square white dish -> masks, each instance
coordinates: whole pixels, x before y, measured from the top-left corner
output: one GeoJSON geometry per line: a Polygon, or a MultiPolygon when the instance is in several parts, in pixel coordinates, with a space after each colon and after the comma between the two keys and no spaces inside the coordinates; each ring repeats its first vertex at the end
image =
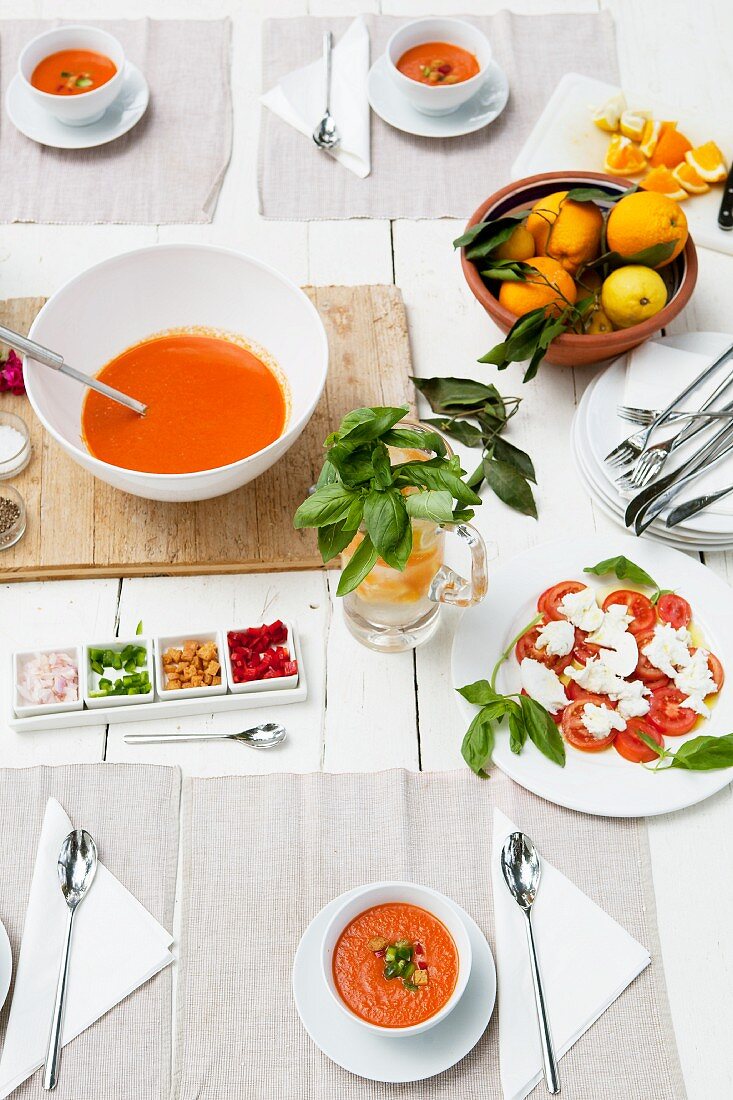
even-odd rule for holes
{"type": "MultiPolygon", "coordinates": [[[[229,633],[250,629],[256,624],[251,624],[247,627],[235,627],[224,635],[224,656],[229,689],[234,694],[258,691],[271,691],[277,689],[289,689],[297,686],[300,668],[298,664],[298,671],[293,675],[285,677],[274,677],[266,679],[261,679],[240,683],[235,682],[232,666],[228,638],[229,633]]],[[[287,632],[287,636],[283,646],[289,650],[291,660],[297,660],[294,632],[290,621],[282,620],[287,632]]]]}
{"type": "Polygon", "coordinates": [[[13,714],[19,719],[68,713],[82,710],[86,685],[82,656],[82,645],[67,645],[38,647],[13,653],[11,660],[11,705],[13,714]],[[46,654],[60,651],[76,661],[78,673],[77,700],[72,702],[41,704],[20,703],[17,687],[20,668],[23,663],[37,654],[46,654]]]}
{"type": "Polygon", "coordinates": [[[224,646],[226,645],[222,630],[204,630],[202,631],[189,631],[173,635],[159,636],[154,639],[155,667],[157,682],[157,698],[161,701],[197,698],[197,697],[223,695],[227,692],[228,682],[224,646]],[[174,689],[165,689],[167,678],[163,670],[162,657],[168,648],[183,648],[184,642],[194,640],[200,643],[212,642],[216,644],[218,653],[221,675],[221,683],[217,685],[205,685],[197,687],[174,689]]]}
{"type": "MultiPolygon", "coordinates": [[[[131,639],[117,639],[107,640],[100,643],[84,644],[83,649],[84,689],[84,703],[87,708],[94,709],[149,703],[155,699],[155,682],[152,639],[137,636],[131,639]],[[147,654],[147,663],[141,671],[148,671],[151,686],[150,691],[144,694],[128,695],[114,695],[94,697],[90,694],[96,690],[101,676],[90,666],[90,650],[95,649],[109,650],[120,653],[127,645],[144,646],[147,654]]],[[[124,671],[105,666],[105,676],[113,681],[121,676],[126,675],[124,671]]]]}

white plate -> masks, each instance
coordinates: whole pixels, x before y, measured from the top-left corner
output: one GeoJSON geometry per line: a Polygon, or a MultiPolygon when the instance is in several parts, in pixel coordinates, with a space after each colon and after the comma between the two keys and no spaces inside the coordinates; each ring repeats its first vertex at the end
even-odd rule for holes
{"type": "Polygon", "coordinates": [[[137,67],[127,61],[124,81],[119,96],[97,122],[83,126],[69,126],[59,121],[35,102],[28,94],[19,74],[15,74],[8,87],[5,100],[6,111],[11,121],[22,134],[42,145],[63,149],[83,149],[99,146],[115,140],[129,131],[141,119],[147,108],[149,100],[149,89],[145,78],[137,67]]]}
{"type": "MultiPolygon", "coordinates": [[[[512,166],[512,179],[549,171],[585,170],[604,171],[604,158],[610,135],[604,134],[592,121],[593,111],[621,90],[616,86],[574,73],[567,73],[561,79],[512,166]]],[[[733,148],[733,118],[728,112],[724,125],[720,116],[717,121],[715,134],[710,132],[709,119],[693,108],[676,111],[646,94],[638,95],[632,90],[624,89],[628,106],[652,110],[654,117],[661,119],[679,119],[679,129],[696,145],[714,139],[727,155],[733,148]]],[[[691,196],[684,204],[691,236],[696,244],[733,254],[733,234],[717,227],[717,214],[723,194],[723,185],[714,185],[707,194],[691,196]]]]}
{"type": "Polygon", "coordinates": [[[12,973],[12,952],[7,932],[1,921],[0,924],[0,1008],[2,1008],[7,996],[11,981],[12,973]]]}
{"type": "MultiPolygon", "coordinates": [[[[493,575],[486,600],[463,615],[455,638],[452,657],[452,680],[456,688],[488,676],[503,650],[536,612],[536,599],[545,588],[564,579],[586,580],[589,587],[606,589],[616,578],[597,578],[582,572],[584,567],[622,553],[653,575],[661,586],[678,589],[691,603],[695,620],[710,648],[730,674],[733,670],[733,594],[726,583],[696,560],[669,547],[619,534],[590,536],[538,545],[508,562],[493,575]]],[[[726,786],[733,777],[733,769],[695,773],[675,769],[656,773],[622,759],[614,750],[589,755],[567,746],[567,759],[564,769],[548,760],[529,742],[518,756],[510,752],[508,732],[502,723],[493,754],[494,763],[519,784],[550,801],[582,812],[613,817],[647,816],[670,812],[698,803],[726,786]]],[[[685,740],[700,734],[723,735],[733,729],[733,686],[725,685],[707,723],[686,737],[668,739],[677,748],[685,740]]],[[[497,682],[498,690],[515,692],[519,686],[518,666],[512,656],[503,666],[497,682]]],[[[456,695],[467,726],[477,709],[456,695]]]]}
{"type": "Polygon", "coordinates": [[[410,1037],[382,1036],[371,1033],[339,1010],[326,987],[321,970],[321,942],[326,927],[337,906],[357,891],[349,891],[332,901],[317,914],[304,933],[295,956],[293,968],[293,994],[301,1020],[310,1037],[324,1054],[341,1067],[358,1076],[371,1080],[398,1084],[426,1079],[447,1070],[468,1054],[484,1033],[492,1015],[496,993],[496,972],[491,950],[479,927],[463,909],[452,903],[465,922],[470,936],[472,951],[471,975],[461,1000],[447,1018],[426,1032],[410,1037]]]}
{"type": "Polygon", "coordinates": [[[503,111],[509,97],[509,87],[506,75],[494,61],[490,62],[486,82],[466,104],[448,115],[436,116],[425,115],[413,108],[401,94],[390,76],[386,56],[382,55],[372,66],[368,75],[367,94],[371,108],[388,124],[404,132],[418,136],[442,138],[457,137],[477,131],[495,120],[503,111]]]}

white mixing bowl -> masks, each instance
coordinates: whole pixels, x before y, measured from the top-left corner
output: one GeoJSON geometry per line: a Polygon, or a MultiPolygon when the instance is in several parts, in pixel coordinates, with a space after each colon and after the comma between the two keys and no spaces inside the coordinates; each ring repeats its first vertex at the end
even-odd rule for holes
{"type": "MultiPolygon", "coordinates": [[[[242,460],[210,470],[184,474],[160,474],[124,469],[91,456],[81,438],[81,409],[86,387],[31,359],[25,362],[26,386],[30,402],[44,427],[76,462],[102,480],[133,495],[161,501],[194,501],[223,495],[253,480],[277,462],[301,435],[321,396],[328,369],[328,342],[321,318],[305,294],[280,273],[252,257],[227,249],[202,245],[175,244],[153,246],[126,253],[91,267],[68,282],[51,297],[35,319],[30,332],[31,338],[61,354],[69,365],[91,375],[130,346],[166,329],[201,326],[233,332],[264,348],[276,362],[289,389],[290,406],[283,434],[267,447],[242,460]]],[[[202,370],[202,386],[210,385],[202,370]]]]}

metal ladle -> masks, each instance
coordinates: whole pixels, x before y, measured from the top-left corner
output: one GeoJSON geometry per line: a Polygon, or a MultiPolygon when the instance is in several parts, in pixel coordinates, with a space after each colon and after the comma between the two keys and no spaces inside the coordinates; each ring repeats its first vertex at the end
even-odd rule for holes
{"type": "Polygon", "coordinates": [[[57,370],[61,373],[141,415],[145,415],[147,409],[146,405],[114,388],[68,365],[61,355],[5,327],[0,324],[0,340],[17,351],[42,364],[57,370]]]}

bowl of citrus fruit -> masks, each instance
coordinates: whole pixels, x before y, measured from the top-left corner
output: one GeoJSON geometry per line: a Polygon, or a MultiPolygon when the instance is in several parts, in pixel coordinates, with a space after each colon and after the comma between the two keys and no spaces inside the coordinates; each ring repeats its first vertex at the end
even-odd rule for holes
{"type": "Polygon", "coordinates": [[[593,172],[548,172],[519,180],[494,193],[476,210],[455,246],[460,247],[463,271],[471,291],[506,337],[480,359],[502,368],[514,361],[528,363],[524,380],[533,377],[542,361],[568,366],[587,365],[615,357],[645,341],[679,314],[690,298],[697,278],[697,259],[684,212],[674,197],[639,188],[626,178],[593,172]]]}

